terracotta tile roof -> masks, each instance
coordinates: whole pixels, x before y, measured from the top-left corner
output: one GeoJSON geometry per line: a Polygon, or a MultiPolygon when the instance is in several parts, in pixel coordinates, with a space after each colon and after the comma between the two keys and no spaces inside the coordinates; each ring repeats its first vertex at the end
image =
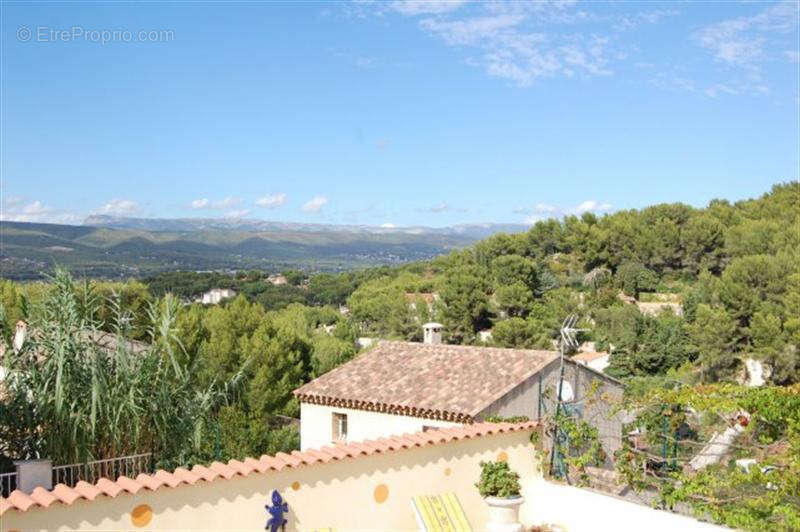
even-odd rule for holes
{"type": "Polygon", "coordinates": [[[164,488],[172,488],[185,484],[193,485],[201,481],[209,482],[257,473],[265,473],[335,461],[432,445],[502,433],[532,430],[537,426],[536,422],[518,423],[484,423],[452,428],[435,430],[356,443],[340,444],[315,450],[294,451],[290,454],[279,453],[275,456],[264,455],[259,459],[247,458],[242,461],[232,460],[225,464],[216,461],[207,467],[198,464],[189,471],[181,467],[170,473],[161,469],[152,475],[142,474],[133,479],[123,476],[115,480],[102,478],[94,485],[81,481],[73,489],[61,483],[49,491],[38,487],[29,495],[17,490],[11,493],[8,498],[0,498],[0,516],[9,511],[14,510],[23,512],[35,506],[46,508],[55,503],[70,505],[80,499],[91,501],[102,495],[114,498],[123,493],[135,494],[144,488],[153,491],[164,488]]]}
{"type": "Polygon", "coordinates": [[[381,341],[370,351],[302,386],[294,392],[300,401],[312,403],[459,422],[471,422],[476,415],[558,357],[556,352],[453,345],[381,341]]]}

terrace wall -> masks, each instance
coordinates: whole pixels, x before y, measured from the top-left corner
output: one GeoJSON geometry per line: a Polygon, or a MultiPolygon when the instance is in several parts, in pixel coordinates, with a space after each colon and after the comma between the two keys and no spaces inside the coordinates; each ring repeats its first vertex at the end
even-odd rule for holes
{"type": "Polygon", "coordinates": [[[625,531],[724,530],[682,516],[652,509],[591,491],[547,482],[541,476],[537,454],[529,441],[532,429],[523,429],[382,452],[309,465],[288,466],[279,471],[270,471],[173,487],[163,486],[155,490],[143,488],[134,494],[124,492],[112,497],[100,494],[93,500],[78,499],[67,505],[53,499],[48,507],[32,506],[26,510],[6,509],[0,516],[0,528],[3,532],[37,530],[123,531],[128,530],[263,530],[268,517],[265,506],[273,490],[279,490],[289,505],[287,530],[310,530],[329,527],[338,530],[415,530],[417,526],[410,499],[415,495],[456,492],[474,530],[484,530],[488,512],[474,485],[479,475],[479,461],[505,459],[519,473],[525,502],[520,510],[524,525],[553,524],[571,532],[603,530],[625,531]]]}

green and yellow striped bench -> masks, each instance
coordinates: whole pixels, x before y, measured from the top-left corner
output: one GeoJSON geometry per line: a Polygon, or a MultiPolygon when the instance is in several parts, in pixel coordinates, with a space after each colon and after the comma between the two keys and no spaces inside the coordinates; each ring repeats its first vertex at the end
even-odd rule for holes
{"type": "Polygon", "coordinates": [[[471,532],[471,528],[463,509],[455,493],[450,492],[439,495],[420,495],[412,498],[412,502],[419,529],[428,532],[471,532]]]}

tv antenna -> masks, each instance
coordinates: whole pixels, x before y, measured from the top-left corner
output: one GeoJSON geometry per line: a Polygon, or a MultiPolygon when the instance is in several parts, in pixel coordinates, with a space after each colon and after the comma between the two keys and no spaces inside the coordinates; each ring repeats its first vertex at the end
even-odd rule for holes
{"type": "Polygon", "coordinates": [[[564,382],[564,360],[566,349],[577,349],[579,345],[577,338],[578,333],[587,330],[574,328],[578,321],[578,316],[573,314],[566,317],[562,323],[560,330],[560,340],[559,345],[560,363],[558,387],[556,410],[556,414],[554,420],[554,426],[553,439],[551,451],[550,470],[552,475],[555,458],[556,447],[559,436],[558,418],[562,407],[562,403],[571,401],[575,399],[574,392],[569,384],[564,382]],[[566,383],[567,389],[564,388],[566,383]]]}

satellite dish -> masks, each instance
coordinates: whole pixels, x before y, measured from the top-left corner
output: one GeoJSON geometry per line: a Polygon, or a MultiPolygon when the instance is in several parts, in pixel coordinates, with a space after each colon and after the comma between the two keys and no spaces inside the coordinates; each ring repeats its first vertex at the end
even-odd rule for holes
{"type": "Polygon", "coordinates": [[[572,387],[568,381],[562,379],[561,383],[561,387],[560,400],[563,402],[571,402],[574,398],[574,393],[572,387]]]}

